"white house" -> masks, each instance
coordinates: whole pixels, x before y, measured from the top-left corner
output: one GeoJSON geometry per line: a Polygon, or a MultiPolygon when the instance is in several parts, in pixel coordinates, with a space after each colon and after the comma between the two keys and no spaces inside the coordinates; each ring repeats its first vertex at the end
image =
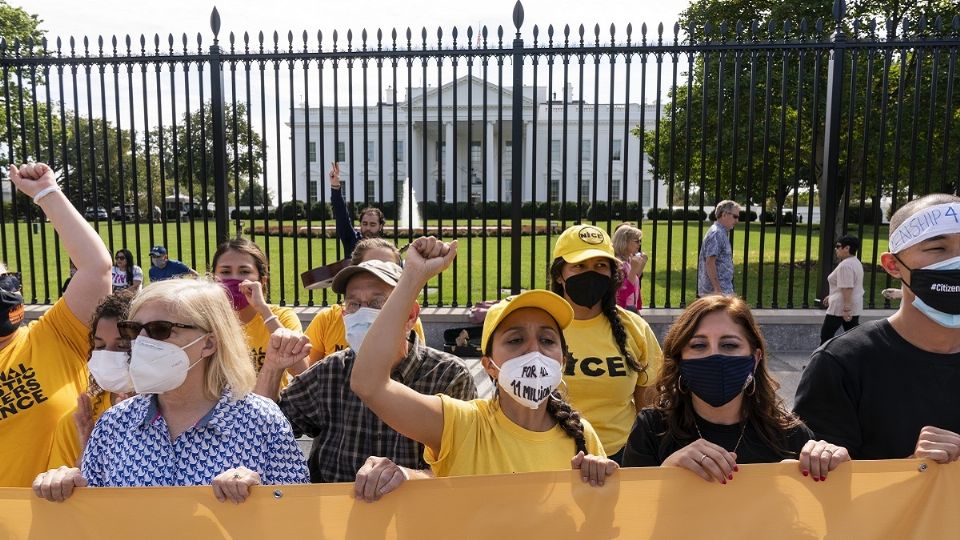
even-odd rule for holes
{"type": "MultiPolygon", "coordinates": [[[[612,105],[583,103],[568,98],[564,133],[564,101],[547,98],[547,87],[523,87],[523,122],[520,142],[512,139],[513,88],[503,88],[501,114],[499,88],[478,78],[463,77],[438,88],[413,88],[409,100],[398,102],[395,129],[393,103],[382,103],[382,124],[376,103],[366,109],[367,129],[363,130],[364,107],[326,107],[294,110],[292,132],[296,169],[296,192],[300,199],[319,200],[318,188],[327,186],[326,172],[330,161],[340,161],[344,190],[362,201],[365,182],[369,200],[380,200],[380,171],[383,175],[383,200],[394,200],[405,177],[410,177],[418,200],[468,201],[482,201],[485,189],[487,201],[511,200],[512,152],[519,147],[523,154],[523,200],[547,201],[549,182],[552,200],[561,200],[566,183],[566,201],[592,200],[594,182],[598,201],[608,199],[608,178],[612,178],[611,200],[621,200],[625,181],[628,201],[640,200],[644,208],[650,207],[653,194],[652,170],[637,138],[628,132],[643,120],[648,138],[653,136],[656,109],[654,105],[618,104],[612,105]],[[456,92],[457,110],[452,109],[456,92]],[[396,155],[396,176],[394,172],[394,151],[396,155]],[[468,108],[468,93],[473,96],[468,108]],[[483,111],[486,92],[486,117],[483,111]],[[455,182],[439,180],[455,178],[455,182]]],[[[658,189],[659,207],[666,206],[666,188],[658,189]]]]}

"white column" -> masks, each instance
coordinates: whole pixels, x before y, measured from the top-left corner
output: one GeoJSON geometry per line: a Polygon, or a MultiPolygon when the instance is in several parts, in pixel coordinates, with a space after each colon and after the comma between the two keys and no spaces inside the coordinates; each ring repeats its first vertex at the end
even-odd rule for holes
{"type": "Polygon", "coordinates": [[[527,200],[531,192],[532,184],[535,180],[532,176],[533,144],[533,132],[534,126],[533,122],[528,121],[524,123],[524,149],[523,164],[524,162],[523,173],[522,194],[523,200],[527,200]]]}
{"type": "Polygon", "coordinates": [[[444,143],[445,153],[443,166],[444,170],[443,174],[444,190],[444,202],[452,201],[452,195],[457,183],[457,177],[453,168],[453,155],[456,150],[453,146],[454,135],[452,122],[444,122],[445,131],[443,145],[444,143]]]}
{"type": "Polygon", "coordinates": [[[488,120],[485,130],[485,138],[487,165],[487,176],[485,180],[486,190],[486,197],[488,201],[496,200],[496,190],[497,174],[496,165],[497,145],[494,138],[494,122],[488,120]]]}
{"type": "MultiPolygon", "coordinates": [[[[416,189],[422,190],[421,185],[416,181],[421,178],[423,165],[421,159],[422,152],[421,141],[422,136],[419,132],[419,124],[413,121],[411,133],[411,140],[407,141],[410,146],[412,157],[411,159],[413,176],[410,179],[411,185],[416,189]]],[[[421,198],[425,195],[420,194],[421,198]]]]}

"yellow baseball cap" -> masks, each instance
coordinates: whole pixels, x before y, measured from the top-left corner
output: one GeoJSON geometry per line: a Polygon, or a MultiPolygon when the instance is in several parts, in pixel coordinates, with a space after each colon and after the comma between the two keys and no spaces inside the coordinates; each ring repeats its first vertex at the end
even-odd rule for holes
{"type": "Polygon", "coordinates": [[[508,315],[518,309],[527,308],[536,308],[547,312],[557,323],[561,330],[565,329],[573,319],[574,315],[573,309],[565,299],[550,291],[537,289],[524,292],[518,295],[507,297],[489,308],[485,317],[481,338],[481,350],[485,353],[490,338],[497,327],[508,315]]]}
{"type": "Polygon", "coordinates": [[[616,257],[610,237],[604,230],[592,225],[577,225],[568,228],[560,235],[554,247],[553,258],[562,258],[569,263],[577,263],[595,257],[605,257],[616,260],[616,257]]]}

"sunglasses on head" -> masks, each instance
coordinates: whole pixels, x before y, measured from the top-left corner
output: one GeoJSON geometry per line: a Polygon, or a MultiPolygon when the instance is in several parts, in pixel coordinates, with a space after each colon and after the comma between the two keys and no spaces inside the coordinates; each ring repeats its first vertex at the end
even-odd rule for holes
{"type": "Polygon", "coordinates": [[[21,272],[9,272],[7,273],[0,274],[0,289],[9,292],[19,292],[22,287],[21,272]]]}
{"type": "Polygon", "coordinates": [[[148,337],[158,340],[164,340],[169,338],[174,327],[186,329],[197,329],[198,326],[161,320],[144,323],[128,320],[117,322],[118,332],[122,338],[130,340],[136,339],[140,334],[142,330],[146,331],[148,337]]]}

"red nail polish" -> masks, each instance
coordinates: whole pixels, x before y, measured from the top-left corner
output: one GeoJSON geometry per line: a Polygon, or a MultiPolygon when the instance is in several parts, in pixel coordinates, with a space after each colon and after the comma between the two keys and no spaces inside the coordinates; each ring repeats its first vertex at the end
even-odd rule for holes
{"type": "Polygon", "coordinates": [[[804,475],[805,477],[809,475],[809,471],[805,470],[803,470],[802,473],[803,477],[804,475]]]}
{"type": "Polygon", "coordinates": [[[820,479],[822,481],[826,481],[827,478],[825,476],[821,476],[820,479]]]}
{"type": "Polygon", "coordinates": [[[733,479],[733,474],[729,474],[728,477],[728,479],[732,481],[733,479]]]}
{"type": "Polygon", "coordinates": [[[726,483],[725,479],[724,481],[723,479],[721,482],[722,485],[725,485],[726,483]]]}
{"type": "Polygon", "coordinates": [[[816,483],[818,481],[818,477],[814,476],[813,479],[816,483]]]}
{"type": "Polygon", "coordinates": [[[738,472],[739,470],[738,466],[735,465],[733,470],[735,471],[733,472],[738,472]]]}

